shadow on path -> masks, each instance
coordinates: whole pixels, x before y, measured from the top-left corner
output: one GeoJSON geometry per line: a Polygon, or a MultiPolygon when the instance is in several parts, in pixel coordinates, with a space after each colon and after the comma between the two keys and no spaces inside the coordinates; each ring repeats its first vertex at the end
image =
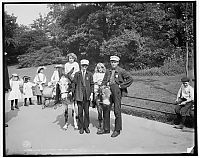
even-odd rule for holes
{"type": "MultiPolygon", "coordinates": [[[[90,124],[92,124],[92,128],[93,127],[97,129],[98,127],[98,123],[97,112],[96,112],[92,110],[90,110],[89,113],[90,120],[90,124]]],[[[57,116],[55,121],[51,122],[54,123],[55,123],[60,126],[61,129],[63,129],[64,124],[65,126],[64,110],[63,113],[57,116]]],[[[74,126],[72,114],[72,108],[69,108],[68,111],[68,124],[72,126],[74,126]]],[[[110,118],[110,127],[111,131],[114,131],[114,125],[113,127],[114,121],[114,119],[112,118],[110,118]]]]}

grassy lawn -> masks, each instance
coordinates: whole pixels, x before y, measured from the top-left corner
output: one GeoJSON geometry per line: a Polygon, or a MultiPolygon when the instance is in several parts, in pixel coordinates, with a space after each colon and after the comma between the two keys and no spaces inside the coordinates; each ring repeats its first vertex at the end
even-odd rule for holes
{"type": "MultiPolygon", "coordinates": [[[[169,103],[173,103],[176,99],[176,95],[179,89],[181,84],[180,79],[186,74],[179,74],[181,75],[171,76],[133,76],[134,81],[133,83],[128,89],[129,94],[128,95],[132,97],[137,97],[135,98],[129,98],[127,97],[123,98],[122,103],[124,104],[134,106],[132,107],[122,105],[123,112],[125,113],[147,118],[151,119],[168,123],[172,123],[174,116],[170,114],[165,114],[161,112],[171,113],[174,114],[174,105],[170,104],[163,103],[151,101],[140,99],[135,99],[137,98],[141,98],[148,99],[165,102],[169,103]]],[[[9,74],[16,73],[22,77],[25,75],[28,75],[32,77],[31,80],[32,82],[36,74],[37,67],[18,69],[17,70],[15,66],[11,66],[7,69],[9,70],[9,74]]],[[[45,67],[47,67],[47,69],[43,72],[46,74],[47,78],[47,82],[50,81],[51,76],[52,76],[54,69],[54,65],[50,65],[45,67]]],[[[191,84],[194,88],[194,84],[191,80],[191,84]]],[[[192,72],[189,73],[192,74],[192,72]]]]}

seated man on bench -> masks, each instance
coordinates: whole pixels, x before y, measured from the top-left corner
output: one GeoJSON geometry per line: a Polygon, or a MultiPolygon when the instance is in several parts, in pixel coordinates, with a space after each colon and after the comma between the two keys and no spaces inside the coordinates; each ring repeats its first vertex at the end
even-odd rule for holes
{"type": "Polygon", "coordinates": [[[194,105],[194,91],[193,87],[191,87],[189,83],[190,79],[186,77],[183,77],[181,80],[182,84],[179,90],[177,95],[176,104],[175,111],[179,125],[177,125],[174,127],[178,129],[182,129],[184,128],[184,124],[186,119],[186,117],[191,115],[191,111],[194,105]]]}

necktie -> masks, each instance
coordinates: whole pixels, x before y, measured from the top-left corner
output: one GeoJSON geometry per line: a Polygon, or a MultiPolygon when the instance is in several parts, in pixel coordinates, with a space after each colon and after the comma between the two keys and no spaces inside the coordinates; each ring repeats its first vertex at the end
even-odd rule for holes
{"type": "Polygon", "coordinates": [[[83,85],[86,86],[85,81],[85,71],[83,71],[83,85]]]}
{"type": "Polygon", "coordinates": [[[110,77],[110,82],[111,84],[115,84],[115,77],[114,79],[115,70],[112,70],[111,79],[110,77]]]}

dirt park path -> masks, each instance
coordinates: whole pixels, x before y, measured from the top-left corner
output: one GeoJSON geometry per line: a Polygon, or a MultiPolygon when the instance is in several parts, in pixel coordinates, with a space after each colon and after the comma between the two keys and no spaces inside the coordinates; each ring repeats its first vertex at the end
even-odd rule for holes
{"type": "MultiPolygon", "coordinates": [[[[97,135],[97,113],[96,109],[90,108],[90,134],[83,133],[81,136],[78,131],[73,129],[73,123],[71,115],[71,107],[70,110],[69,120],[70,124],[68,130],[66,131],[61,128],[64,126],[64,107],[62,106],[57,108],[56,110],[51,107],[48,107],[42,110],[41,106],[37,105],[32,105],[28,107],[20,106],[19,110],[10,111],[9,103],[6,96],[6,121],[9,126],[6,130],[5,136],[6,136],[6,155],[18,154],[37,155],[37,154],[44,155],[51,154],[55,155],[59,154],[59,155],[100,154],[152,154],[171,153],[169,154],[178,153],[186,153],[188,147],[193,147],[194,137],[194,132],[183,132],[180,130],[174,129],[172,125],[170,125],[146,119],[123,114],[122,116],[123,122],[123,130],[119,137],[113,138],[110,137],[111,134],[101,135],[97,135]]],[[[111,111],[111,130],[114,130],[114,115],[111,111]]]]}

